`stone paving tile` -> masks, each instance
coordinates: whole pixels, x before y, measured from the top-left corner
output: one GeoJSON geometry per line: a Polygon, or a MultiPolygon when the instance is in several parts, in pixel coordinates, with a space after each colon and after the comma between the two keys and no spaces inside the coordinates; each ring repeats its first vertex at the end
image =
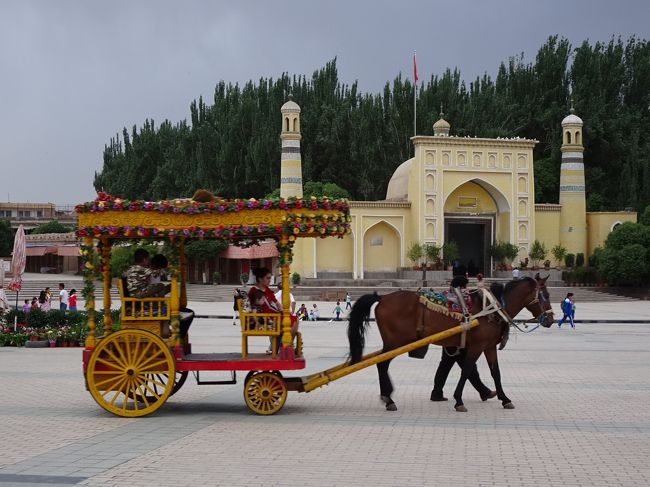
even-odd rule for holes
{"type": "MultiPolygon", "coordinates": [[[[496,399],[483,403],[469,385],[464,396],[469,413],[455,413],[452,402],[432,403],[428,399],[440,351],[433,346],[424,361],[399,357],[390,364],[398,412],[387,412],[379,402],[376,368],[368,368],[308,394],[290,393],[283,411],[272,417],[258,417],[245,410],[241,386],[198,387],[191,380],[152,417],[137,419],[113,418],[100,409],[82,387],[80,349],[0,349],[0,388],[11,393],[0,396],[0,437],[6,440],[0,460],[0,485],[8,485],[1,476],[15,473],[24,480],[37,472],[69,478],[88,477],[80,483],[93,486],[142,485],[277,485],[291,483],[302,485],[421,485],[513,486],[552,485],[601,486],[650,485],[650,468],[645,463],[650,454],[650,358],[648,325],[589,325],[573,330],[539,330],[529,335],[516,334],[499,357],[506,392],[517,407],[512,411],[504,410],[496,399]]],[[[302,325],[309,369],[288,375],[303,375],[341,362],[346,354],[345,323],[302,325]]],[[[199,320],[192,328],[195,351],[234,351],[239,345],[238,329],[225,321],[199,320]]],[[[381,346],[374,323],[368,341],[368,351],[381,346]]],[[[450,396],[460,371],[454,369],[444,392],[450,396]]],[[[485,383],[492,384],[483,358],[478,366],[485,383]]]]}

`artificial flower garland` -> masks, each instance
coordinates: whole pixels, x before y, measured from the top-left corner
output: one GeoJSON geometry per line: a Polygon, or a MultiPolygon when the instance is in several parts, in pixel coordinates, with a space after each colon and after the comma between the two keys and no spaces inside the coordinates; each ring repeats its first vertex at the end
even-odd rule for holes
{"type": "Polygon", "coordinates": [[[339,199],[331,200],[325,196],[318,198],[312,196],[308,199],[292,197],[286,199],[278,198],[258,200],[254,198],[228,200],[219,198],[211,202],[198,202],[188,199],[163,200],[156,202],[141,200],[132,200],[111,196],[104,192],[99,192],[97,197],[94,201],[80,204],[75,207],[76,213],[91,213],[107,211],[147,211],[163,213],[191,214],[212,213],[225,213],[256,209],[269,210],[274,209],[337,210],[349,212],[349,202],[345,199],[339,199]]]}

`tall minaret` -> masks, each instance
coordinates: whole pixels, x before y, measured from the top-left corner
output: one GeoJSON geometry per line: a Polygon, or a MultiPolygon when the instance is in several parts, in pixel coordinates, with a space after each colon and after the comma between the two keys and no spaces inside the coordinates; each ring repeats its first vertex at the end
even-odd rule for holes
{"type": "Polygon", "coordinates": [[[282,129],[280,137],[282,142],[281,165],[280,195],[282,198],[295,197],[302,197],[303,194],[300,143],[301,138],[300,129],[300,114],[301,110],[298,104],[292,100],[292,96],[290,93],[289,100],[281,107],[282,119],[282,129]]]}
{"type": "Polygon", "coordinates": [[[560,216],[560,244],[566,248],[568,253],[583,253],[587,258],[587,232],[585,182],[583,156],[582,134],[583,120],[576,116],[572,103],[570,114],[562,120],[563,142],[561,149],[562,159],[560,178],[559,202],[562,206],[560,216]]]}

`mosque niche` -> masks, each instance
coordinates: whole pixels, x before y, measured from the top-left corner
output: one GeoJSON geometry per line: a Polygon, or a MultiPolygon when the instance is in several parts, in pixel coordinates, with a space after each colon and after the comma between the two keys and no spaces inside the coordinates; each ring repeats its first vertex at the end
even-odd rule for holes
{"type": "Polygon", "coordinates": [[[445,166],[449,166],[450,164],[450,160],[451,156],[450,151],[444,151],[442,155],[442,164],[445,166]]]}
{"type": "Polygon", "coordinates": [[[521,199],[518,204],[519,212],[519,216],[527,216],[527,210],[528,206],[527,204],[527,200],[523,199],[521,199]]]}
{"type": "Polygon", "coordinates": [[[428,174],[426,177],[425,188],[426,191],[430,192],[434,192],[435,190],[435,178],[432,174],[428,174]]]}
{"type": "Polygon", "coordinates": [[[426,226],[426,238],[431,239],[433,239],[435,234],[435,224],[432,222],[428,222],[426,226]]]}
{"type": "Polygon", "coordinates": [[[511,155],[509,154],[504,154],[503,159],[503,165],[504,169],[510,169],[511,167],[511,155]]]}
{"type": "Polygon", "coordinates": [[[473,156],[473,166],[476,167],[481,167],[482,163],[482,154],[480,153],[474,153],[473,156]]]}
{"type": "Polygon", "coordinates": [[[518,179],[518,192],[521,193],[527,193],[527,181],[526,177],[522,176],[521,175],[518,179]]]}
{"type": "Polygon", "coordinates": [[[525,155],[520,155],[518,156],[517,165],[518,169],[523,169],[527,168],[527,159],[525,155]]]}
{"type": "Polygon", "coordinates": [[[460,150],[457,154],[457,162],[458,166],[466,166],[467,162],[467,157],[465,152],[460,152],[460,150]]]}
{"type": "Polygon", "coordinates": [[[496,153],[489,153],[488,156],[488,167],[491,168],[496,168],[496,165],[497,157],[496,153]]]}
{"type": "Polygon", "coordinates": [[[426,215],[431,215],[431,216],[435,214],[435,206],[434,201],[432,198],[428,198],[426,204],[426,215]]]}
{"type": "Polygon", "coordinates": [[[525,224],[520,224],[519,227],[519,240],[527,240],[528,238],[528,232],[527,225],[525,224]]]}
{"type": "Polygon", "coordinates": [[[425,160],[425,164],[430,165],[435,165],[435,151],[427,151],[426,153],[425,160]]]}

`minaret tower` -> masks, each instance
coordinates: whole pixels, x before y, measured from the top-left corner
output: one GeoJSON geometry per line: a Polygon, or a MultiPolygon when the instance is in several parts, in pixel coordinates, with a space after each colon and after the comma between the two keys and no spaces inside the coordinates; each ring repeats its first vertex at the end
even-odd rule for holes
{"type": "Polygon", "coordinates": [[[562,120],[563,143],[561,148],[562,158],[560,178],[559,201],[561,205],[560,222],[560,244],[566,248],[568,253],[583,253],[587,258],[587,232],[585,182],[583,156],[582,133],[583,121],[575,113],[572,102],[569,115],[562,120]]]}
{"type": "Polygon", "coordinates": [[[303,196],[302,176],[300,143],[301,139],[300,128],[300,114],[301,110],[298,104],[292,100],[292,96],[290,93],[289,100],[281,107],[282,119],[282,129],[280,137],[282,142],[281,165],[280,196],[283,198],[303,196]]]}

